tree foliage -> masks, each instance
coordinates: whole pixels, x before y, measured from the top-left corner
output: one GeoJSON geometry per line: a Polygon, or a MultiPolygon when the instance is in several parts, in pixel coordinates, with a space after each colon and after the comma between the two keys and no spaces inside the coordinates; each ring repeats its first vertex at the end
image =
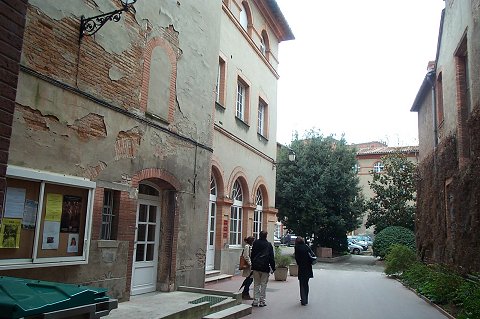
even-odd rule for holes
{"type": "Polygon", "coordinates": [[[289,147],[296,153],[296,162],[288,162],[289,148],[282,148],[279,152],[277,170],[276,199],[279,219],[291,231],[306,238],[314,237],[314,245],[319,246],[330,247],[337,251],[346,250],[346,233],[357,228],[360,223],[363,205],[363,201],[358,184],[358,179],[353,169],[356,162],[354,149],[346,145],[344,138],[337,140],[330,136],[325,138],[317,130],[308,131],[303,139],[299,139],[297,134],[289,147]]]}
{"type": "Polygon", "coordinates": [[[401,226],[414,231],[414,221],[416,194],[416,185],[415,180],[416,164],[411,161],[404,155],[396,153],[383,157],[384,170],[380,173],[373,173],[373,179],[369,184],[375,196],[365,202],[365,209],[368,213],[366,227],[375,226],[375,233],[378,233],[385,228],[391,226],[401,226]]]}

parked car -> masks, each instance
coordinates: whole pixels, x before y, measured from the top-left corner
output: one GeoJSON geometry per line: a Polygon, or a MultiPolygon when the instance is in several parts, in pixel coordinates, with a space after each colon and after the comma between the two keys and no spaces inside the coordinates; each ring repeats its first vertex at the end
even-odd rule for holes
{"type": "Polygon", "coordinates": [[[350,253],[358,255],[362,253],[363,251],[363,247],[354,243],[353,241],[348,240],[348,249],[350,253]]]}
{"type": "Polygon", "coordinates": [[[369,245],[368,242],[362,240],[357,237],[359,236],[347,236],[348,241],[350,241],[362,247],[363,250],[367,250],[369,245]]]}

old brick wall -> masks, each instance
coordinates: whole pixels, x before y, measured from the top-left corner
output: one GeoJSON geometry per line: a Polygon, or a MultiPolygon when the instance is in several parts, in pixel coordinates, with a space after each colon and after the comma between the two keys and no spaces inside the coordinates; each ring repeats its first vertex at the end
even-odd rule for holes
{"type": "Polygon", "coordinates": [[[25,18],[27,7],[27,0],[7,0],[0,2],[0,26],[2,30],[0,33],[0,212],[2,211],[6,184],[5,178],[12,128],[15,100],[19,69],[19,64],[22,47],[25,22],[25,18]]]}
{"type": "Polygon", "coordinates": [[[450,136],[442,140],[435,152],[419,164],[419,178],[417,202],[416,227],[417,250],[420,258],[427,262],[436,262],[450,265],[464,272],[480,272],[480,201],[480,139],[480,109],[478,105],[471,114],[467,124],[468,135],[470,139],[470,158],[467,164],[460,169],[457,154],[457,141],[456,136],[450,136]]]}

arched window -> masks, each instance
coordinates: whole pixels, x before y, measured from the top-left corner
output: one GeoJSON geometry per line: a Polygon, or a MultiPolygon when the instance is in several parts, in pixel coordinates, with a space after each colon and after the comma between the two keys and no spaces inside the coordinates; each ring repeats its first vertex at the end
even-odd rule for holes
{"type": "Polygon", "coordinates": [[[242,224],[243,202],[243,192],[240,183],[237,178],[233,186],[232,193],[233,205],[231,206],[230,225],[230,235],[229,244],[236,246],[241,246],[242,242],[242,224]]]}
{"type": "Polygon", "coordinates": [[[270,49],[269,44],[269,40],[267,32],[264,29],[261,34],[260,47],[260,49],[263,55],[268,58],[267,52],[268,53],[270,49]]]}
{"type": "Polygon", "coordinates": [[[244,4],[242,3],[240,15],[240,23],[241,25],[244,29],[246,32],[248,29],[248,15],[247,10],[244,4]]]}
{"type": "Polygon", "coordinates": [[[253,231],[253,236],[257,239],[259,238],[259,234],[262,229],[263,217],[263,196],[261,191],[258,187],[256,194],[255,203],[256,203],[256,207],[254,212],[253,231]]]}
{"type": "Polygon", "coordinates": [[[384,167],[383,163],[380,161],[378,161],[374,164],[373,169],[374,173],[379,173],[383,171],[384,167]]]}

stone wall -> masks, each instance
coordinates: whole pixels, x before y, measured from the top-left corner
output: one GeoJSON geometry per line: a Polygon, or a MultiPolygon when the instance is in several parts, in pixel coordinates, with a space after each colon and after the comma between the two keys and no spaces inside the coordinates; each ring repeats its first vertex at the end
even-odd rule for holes
{"type": "Polygon", "coordinates": [[[470,154],[467,164],[460,169],[458,161],[456,136],[452,135],[443,139],[435,151],[423,160],[419,166],[419,178],[417,200],[416,229],[417,250],[420,258],[424,261],[442,263],[455,267],[464,272],[476,272],[480,271],[480,212],[480,153],[480,109],[478,105],[471,114],[467,123],[470,142],[470,154]]]}

